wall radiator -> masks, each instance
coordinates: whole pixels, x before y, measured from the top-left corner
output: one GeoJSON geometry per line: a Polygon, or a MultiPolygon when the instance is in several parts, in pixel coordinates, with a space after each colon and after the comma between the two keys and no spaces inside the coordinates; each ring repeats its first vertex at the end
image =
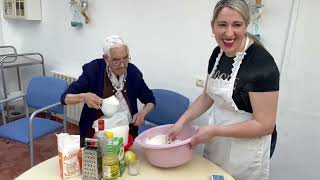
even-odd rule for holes
{"type": "MultiPolygon", "coordinates": [[[[67,115],[68,121],[73,123],[78,124],[79,123],[82,109],[84,103],[78,103],[80,104],[72,105],[67,105],[67,115]]],[[[53,77],[67,81],[68,84],[71,84],[72,82],[77,80],[77,77],[75,77],[66,73],[62,72],[55,71],[51,71],[53,77]]]]}

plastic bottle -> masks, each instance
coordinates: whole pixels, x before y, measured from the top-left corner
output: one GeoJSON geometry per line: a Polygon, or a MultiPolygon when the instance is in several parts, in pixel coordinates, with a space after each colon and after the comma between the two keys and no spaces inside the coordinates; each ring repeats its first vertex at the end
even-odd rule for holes
{"type": "Polygon", "coordinates": [[[103,140],[105,138],[104,135],[104,130],[105,128],[104,121],[103,119],[99,119],[98,122],[98,131],[96,131],[93,137],[93,139],[98,139],[99,141],[99,139],[103,140]]]}
{"type": "Polygon", "coordinates": [[[103,164],[102,168],[103,172],[103,179],[106,180],[115,180],[120,176],[120,172],[119,161],[118,157],[116,153],[116,149],[114,145],[113,144],[113,134],[112,132],[108,132],[104,135],[106,135],[106,142],[103,148],[103,160],[102,164],[103,164]]]}

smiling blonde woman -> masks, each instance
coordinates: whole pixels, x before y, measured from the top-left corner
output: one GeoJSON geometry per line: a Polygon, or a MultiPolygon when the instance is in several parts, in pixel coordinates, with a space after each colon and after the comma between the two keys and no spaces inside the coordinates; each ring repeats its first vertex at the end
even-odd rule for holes
{"type": "Polygon", "coordinates": [[[247,31],[250,20],[250,14],[248,6],[244,0],[221,0],[216,4],[211,23],[212,31],[218,46],[214,49],[209,61],[207,81],[203,92],[180,118],[170,131],[169,135],[173,140],[186,124],[211,108],[211,112],[209,118],[209,125],[200,128],[194,137],[191,142],[193,147],[204,142],[205,145],[204,156],[221,167],[233,176],[237,180],[269,180],[269,160],[270,156],[271,136],[275,129],[279,84],[279,72],[276,64],[273,58],[262,45],[251,36],[247,31]]]}

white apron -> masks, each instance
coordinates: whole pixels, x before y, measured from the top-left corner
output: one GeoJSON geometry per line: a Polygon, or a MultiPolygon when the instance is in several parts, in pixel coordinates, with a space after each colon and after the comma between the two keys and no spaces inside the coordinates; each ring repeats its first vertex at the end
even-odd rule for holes
{"type": "MultiPolygon", "coordinates": [[[[269,161],[270,151],[271,135],[267,135],[259,138],[240,138],[218,137],[214,137],[210,142],[206,144],[204,152],[204,157],[215,163],[229,173],[237,180],[269,180],[269,161]]],[[[216,79],[210,78],[215,71],[223,52],[222,49],[217,58],[212,71],[208,78],[207,91],[208,95],[215,101],[209,118],[209,124],[219,126],[235,124],[253,119],[252,118],[252,114],[238,109],[232,98],[233,91],[236,77],[241,64],[242,60],[246,54],[245,52],[240,52],[235,55],[232,72],[229,79],[216,79]]],[[[246,39],[245,51],[249,43],[249,38],[246,39]]]]}

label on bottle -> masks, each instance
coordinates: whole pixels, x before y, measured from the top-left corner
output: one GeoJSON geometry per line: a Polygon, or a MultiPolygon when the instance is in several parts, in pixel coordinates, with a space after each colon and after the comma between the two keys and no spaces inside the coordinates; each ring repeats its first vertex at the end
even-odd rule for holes
{"type": "Polygon", "coordinates": [[[104,172],[104,177],[109,178],[114,178],[119,176],[120,169],[119,168],[119,163],[115,163],[111,165],[106,165],[103,174],[104,172]]]}
{"type": "Polygon", "coordinates": [[[105,124],[104,126],[104,121],[105,120],[102,119],[98,120],[98,131],[103,131],[105,127],[104,128],[105,124]]]}

